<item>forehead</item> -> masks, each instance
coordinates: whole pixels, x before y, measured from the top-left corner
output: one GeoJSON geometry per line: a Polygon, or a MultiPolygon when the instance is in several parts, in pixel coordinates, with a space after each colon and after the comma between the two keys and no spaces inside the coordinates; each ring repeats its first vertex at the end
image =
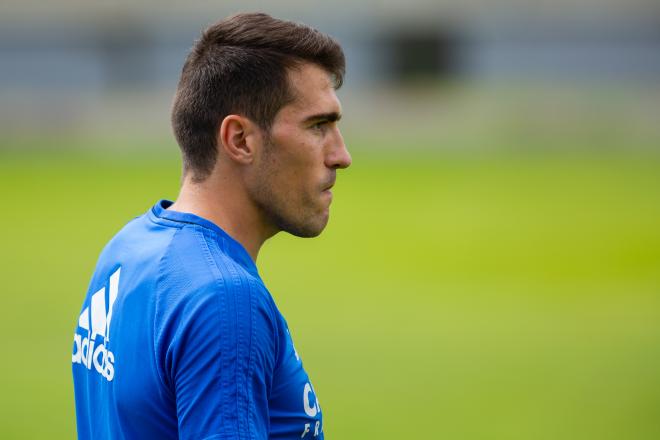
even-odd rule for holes
{"type": "Polygon", "coordinates": [[[289,83],[294,97],[293,101],[282,108],[277,117],[304,119],[306,115],[337,112],[335,113],[341,113],[341,105],[336,95],[333,81],[330,74],[321,68],[313,64],[305,63],[297,68],[290,70],[288,74],[289,83]]]}

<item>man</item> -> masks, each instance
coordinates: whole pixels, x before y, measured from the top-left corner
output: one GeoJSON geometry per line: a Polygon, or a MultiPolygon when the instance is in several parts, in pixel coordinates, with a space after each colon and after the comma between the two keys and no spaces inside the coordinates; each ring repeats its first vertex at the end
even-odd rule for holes
{"type": "Polygon", "coordinates": [[[173,106],[172,123],[183,156],[183,183],[177,202],[160,201],[144,215],[130,222],[110,241],[101,254],[76,329],[72,359],[79,439],[278,439],[323,438],[321,408],[310,381],[295,350],[286,323],[259,276],[255,263],[262,243],[281,230],[303,237],[317,236],[327,224],[336,170],[348,167],[352,162],[337,125],[342,112],[334,90],[342,84],[345,56],[336,41],[311,28],[259,14],[240,14],[216,23],[204,32],[185,62],[173,106]]]}

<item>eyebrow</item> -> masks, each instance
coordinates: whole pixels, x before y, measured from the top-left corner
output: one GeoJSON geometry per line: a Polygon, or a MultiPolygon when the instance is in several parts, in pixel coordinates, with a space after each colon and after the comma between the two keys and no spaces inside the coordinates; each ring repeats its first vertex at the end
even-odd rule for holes
{"type": "Polygon", "coordinates": [[[327,113],[321,113],[312,115],[305,118],[303,122],[307,123],[315,121],[322,121],[335,122],[340,120],[342,116],[339,112],[329,112],[327,113]]]}

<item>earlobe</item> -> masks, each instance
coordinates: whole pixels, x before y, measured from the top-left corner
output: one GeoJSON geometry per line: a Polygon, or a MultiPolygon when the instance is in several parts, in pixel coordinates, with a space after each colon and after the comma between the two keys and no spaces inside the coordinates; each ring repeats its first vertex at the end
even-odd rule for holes
{"type": "Polygon", "coordinates": [[[253,148],[250,141],[252,128],[252,123],[248,119],[238,115],[227,115],[220,124],[218,135],[218,149],[222,149],[225,155],[234,161],[244,164],[252,162],[254,154],[253,148]]]}

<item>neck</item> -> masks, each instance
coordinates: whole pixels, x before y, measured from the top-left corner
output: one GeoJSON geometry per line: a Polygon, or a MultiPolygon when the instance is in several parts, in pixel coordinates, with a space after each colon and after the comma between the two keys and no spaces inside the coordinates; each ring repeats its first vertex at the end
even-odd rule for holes
{"type": "Polygon", "coordinates": [[[181,212],[190,213],[211,221],[240,243],[247,251],[255,263],[263,243],[277,232],[267,225],[262,219],[262,215],[240,185],[237,185],[238,179],[220,178],[215,175],[210,176],[201,183],[196,183],[186,176],[177,199],[168,209],[181,212]]]}

